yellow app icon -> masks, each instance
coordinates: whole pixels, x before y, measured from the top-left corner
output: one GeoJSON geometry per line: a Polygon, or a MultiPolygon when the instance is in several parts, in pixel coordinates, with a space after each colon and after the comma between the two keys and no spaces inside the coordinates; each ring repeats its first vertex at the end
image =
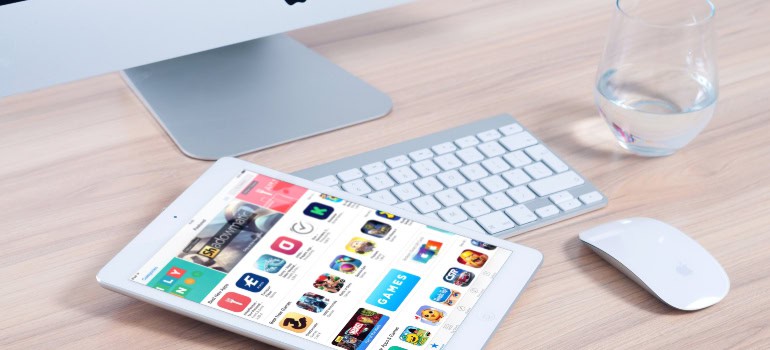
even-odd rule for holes
{"type": "Polygon", "coordinates": [[[290,312],[278,323],[280,327],[287,330],[298,333],[302,333],[313,323],[313,319],[304,315],[298,313],[290,312]]]}
{"type": "Polygon", "coordinates": [[[210,258],[214,258],[219,254],[220,250],[220,249],[216,248],[206,245],[197,253],[200,255],[205,256],[210,258]]]}

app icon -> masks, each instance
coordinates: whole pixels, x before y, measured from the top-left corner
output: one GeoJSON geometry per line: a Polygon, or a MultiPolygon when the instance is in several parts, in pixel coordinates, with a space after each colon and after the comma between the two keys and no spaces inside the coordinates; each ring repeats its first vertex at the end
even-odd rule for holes
{"type": "Polygon", "coordinates": [[[267,278],[251,273],[245,273],[236,283],[237,287],[251,292],[258,293],[267,285],[269,281],[267,278]]]}
{"type": "Polygon", "coordinates": [[[345,249],[350,252],[359,254],[364,255],[370,255],[373,251],[376,246],[374,242],[359,237],[355,237],[346,245],[345,249]]]}
{"type": "Polygon", "coordinates": [[[337,276],[332,275],[327,273],[324,273],[317,278],[313,284],[313,287],[331,293],[337,293],[343,288],[345,284],[345,280],[337,276]]]}
{"type": "Polygon", "coordinates": [[[392,227],[387,224],[373,220],[369,220],[361,229],[361,232],[372,236],[380,238],[385,236],[391,231],[392,227]]]}
{"type": "Polygon", "coordinates": [[[288,255],[292,255],[298,251],[302,245],[300,241],[283,236],[281,236],[271,245],[271,249],[278,252],[288,255]]]}
{"type": "Polygon", "coordinates": [[[175,278],[180,278],[185,274],[186,270],[173,266],[175,267],[171,267],[166,274],[168,276],[175,278]]]}
{"type": "Polygon", "coordinates": [[[388,316],[369,310],[360,307],[339,332],[331,344],[344,349],[349,349],[354,350],[358,348],[363,349],[372,341],[383,328],[389,319],[388,316]]]}
{"type": "Polygon", "coordinates": [[[430,300],[450,306],[455,305],[461,295],[461,293],[457,291],[447,288],[443,287],[436,287],[430,296],[430,300]]]}
{"type": "Polygon", "coordinates": [[[468,286],[475,277],[473,273],[457,268],[450,268],[442,279],[446,282],[462,287],[468,286]]]}
{"type": "Polygon", "coordinates": [[[418,249],[417,253],[413,256],[412,260],[422,263],[426,263],[434,256],[438,253],[443,244],[440,242],[429,240],[418,249]]]}
{"type": "Polygon", "coordinates": [[[280,271],[286,263],[286,260],[267,254],[263,254],[257,261],[255,265],[260,270],[270,273],[276,273],[280,271]]]}
{"type": "Polygon", "coordinates": [[[361,261],[357,259],[344,255],[339,255],[334,259],[330,265],[330,268],[337,271],[348,274],[354,274],[361,265],[361,261]]]}
{"type": "Polygon", "coordinates": [[[320,197],[324,199],[332,202],[337,203],[342,201],[342,199],[337,197],[326,194],[321,194],[320,197]]]}
{"type": "Polygon", "coordinates": [[[483,242],[475,240],[471,240],[471,244],[478,247],[489,250],[493,250],[497,247],[496,246],[483,242]]]}
{"type": "Polygon", "coordinates": [[[489,257],[485,254],[481,253],[471,250],[465,250],[458,256],[457,261],[460,263],[469,266],[477,268],[483,267],[487,261],[489,257]]]}
{"type": "Polygon", "coordinates": [[[312,232],[314,228],[313,227],[310,223],[304,221],[300,221],[298,222],[293,224],[290,229],[294,232],[300,234],[307,234],[312,232]]]}
{"type": "Polygon", "coordinates": [[[296,304],[299,308],[316,313],[322,312],[329,304],[329,299],[321,295],[312,293],[304,293],[299,299],[296,304]]]}
{"type": "Polygon", "coordinates": [[[297,313],[292,312],[288,312],[284,318],[279,322],[279,326],[282,328],[293,332],[300,333],[304,332],[313,322],[313,319],[304,315],[297,313]]]}
{"type": "Polygon", "coordinates": [[[235,312],[241,312],[251,303],[251,299],[249,297],[233,292],[228,292],[216,303],[221,308],[235,312]]]}
{"type": "Polygon", "coordinates": [[[333,213],[334,209],[329,206],[315,202],[313,202],[302,212],[307,216],[321,220],[325,220],[333,213]]]}
{"type": "Polygon", "coordinates": [[[397,346],[392,346],[387,349],[389,350],[407,350],[407,349],[397,346]]]}
{"type": "Polygon", "coordinates": [[[401,340],[410,344],[421,346],[425,344],[432,333],[425,330],[412,326],[407,326],[404,331],[399,337],[401,340]]]}
{"type": "Polygon", "coordinates": [[[383,218],[391,220],[396,221],[400,219],[400,217],[390,213],[383,211],[379,210],[375,212],[376,215],[383,218]]]}
{"type": "Polygon", "coordinates": [[[432,307],[427,305],[422,305],[416,313],[417,317],[421,322],[435,326],[439,324],[444,317],[446,316],[446,312],[437,308],[432,307]]]}

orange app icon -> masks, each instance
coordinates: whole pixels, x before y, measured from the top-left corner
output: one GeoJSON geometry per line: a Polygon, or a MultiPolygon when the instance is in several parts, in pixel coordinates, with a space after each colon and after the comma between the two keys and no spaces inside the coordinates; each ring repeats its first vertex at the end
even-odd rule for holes
{"type": "Polygon", "coordinates": [[[288,312],[283,319],[279,322],[279,326],[282,328],[293,332],[300,333],[304,332],[313,322],[313,319],[304,315],[297,313],[292,312],[288,312]]]}
{"type": "Polygon", "coordinates": [[[488,255],[471,250],[464,250],[457,259],[458,262],[465,265],[477,268],[483,267],[488,259],[488,255]]]}

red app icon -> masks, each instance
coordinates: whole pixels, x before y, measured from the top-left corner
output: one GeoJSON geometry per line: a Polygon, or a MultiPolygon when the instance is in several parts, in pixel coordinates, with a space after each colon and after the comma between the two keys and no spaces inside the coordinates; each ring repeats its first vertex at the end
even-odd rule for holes
{"type": "Polygon", "coordinates": [[[227,292],[217,303],[217,305],[222,308],[235,312],[241,312],[250,304],[251,300],[249,297],[233,292],[227,292]]]}
{"type": "Polygon", "coordinates": [[[181,276],[187,271],[185,270],[174,266],[170,268],[166,275],[176,278],[181,278],[181,276]]]}
{"type": "Polygon", "coordinates": [[[298,251],[302,245],[300,241],[283,236],[281,236],[271,245],[271,249],[275,251],[283,253],[288,255],[292,255],[298,251]]]}

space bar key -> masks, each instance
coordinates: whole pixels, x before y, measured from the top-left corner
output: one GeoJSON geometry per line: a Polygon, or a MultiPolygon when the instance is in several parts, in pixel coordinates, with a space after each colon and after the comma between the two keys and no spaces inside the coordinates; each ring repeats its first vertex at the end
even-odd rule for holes
{"type": "Polygon", "coordinates": [[[546,196],[570,188],[581,185],[585,182],[578,174],[573,171],[569,171],[563,173],[532,182],[528,186],[540,196],[546,196]]]}

